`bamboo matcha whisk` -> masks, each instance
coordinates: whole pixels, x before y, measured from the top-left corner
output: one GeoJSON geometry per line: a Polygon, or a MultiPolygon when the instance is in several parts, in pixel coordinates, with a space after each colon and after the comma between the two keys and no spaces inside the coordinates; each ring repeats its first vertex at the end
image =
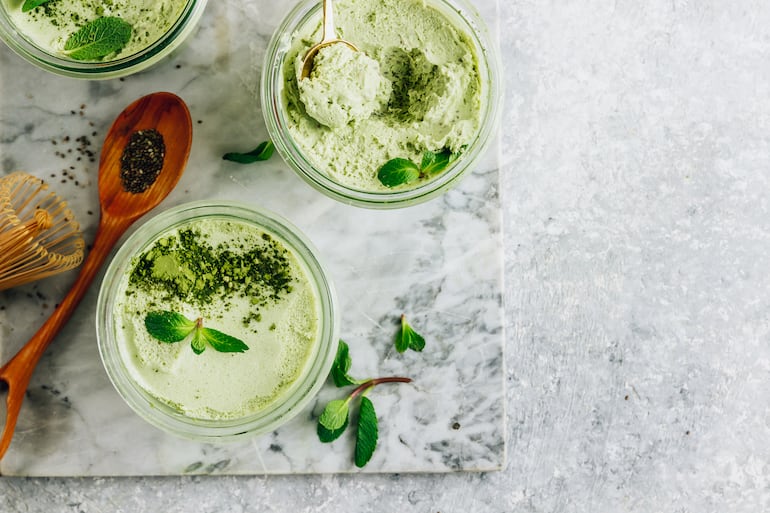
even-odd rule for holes
{"type": "Polygon", "coordinates": [[[40,179],[23,172],[16,172],[0,178],[0,291],[74,268],[82,262],[85,244],[73,215],[65,202],[52,192],[46,192],[47,184],[40,179]]]}

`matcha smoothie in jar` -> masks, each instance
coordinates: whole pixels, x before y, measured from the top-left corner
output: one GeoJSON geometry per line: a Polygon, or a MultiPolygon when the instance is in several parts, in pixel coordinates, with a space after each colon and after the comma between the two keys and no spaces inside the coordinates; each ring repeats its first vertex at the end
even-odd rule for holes
{"type": "Polygon", "coordinates": [[[128,404],[147,421],[174,434],[193,439],[223,440],[270,431],[296,415],[313,397],[326,378],[336,347],[338,326],[333,289],[310,244],[296,229],[274,214],[231,202],[194,202],[166,211],[140,228],[123,246],[107,270],[97,304],[97,332],[100,352],[111,381],[128,404]]]}
{"type": "Polygon", "coordinates": [[[125,75],[146,68],[166,55],[189,35],[202,13],[207,0],[0,0],[0,34],[8,45],[23,57],[41,67],[60,74],[83,78],[106,78],[125,75]]]}
{"type": "Polygon", "coordinates": [[[322,48],[315,57],[311,72],[305,77],[302,72],[304,55],[323,37],[320,3],[309,0],[301,2],[280,25],[268,47],[262,79],[262,102],[268,131],[280,154],[303,179],[324,193],[343,202],[373,208],[405,207],[431,198],[453,186],[481,155],[496,127],[500,94],[498,55],[475,9],[462,0],[340,0],[334,3],[335,36],[353,44],[358,51],[338,42],[322,48]]]}

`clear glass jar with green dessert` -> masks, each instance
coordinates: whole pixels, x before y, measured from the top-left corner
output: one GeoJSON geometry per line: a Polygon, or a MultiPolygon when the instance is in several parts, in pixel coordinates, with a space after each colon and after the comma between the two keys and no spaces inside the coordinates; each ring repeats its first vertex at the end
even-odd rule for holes
{"type": "Polygon", "coordinates": [[[321,40],[321,2],[302,0],[282,21],[268,44],[261,81],[261,101],[268,132],[281,156],[300,177],[320,191],[344,203],[373,208],[395,208],[413,205],[437,196],[456,184],[476,163],[496,131],[501,99],[500,65],[497,49],[477,11],[465,0],[340,0],[333,3],[337,36],[357,46],[358,52],[338,43],[318,51],[310,77],[302,78],[302,60],[309,47],[321,40]]]}
{"type": "Polygon", "coordinates": [[[145,69],[160,60],[183,42],[196,26],[205,7],[206,0],[0,0],[0,36],[11,49],[30,62],[44,69],[62,75],[79,78],[100,79],[124,76],[145,69]]]}
{"type": "Polygon", "coordinates": [[[182,437],[208,441],[228,440],[268,432],[287,422],[309,404],[326,379],[334,357],[339,333],[339,318],[333,286],[316,255],[316,250],[298,229],[275,214],[238,203],[201,201],[180,205],[149,220],[125,241],[108,267],[98,296],[96,320],[99,351],[111,382],[129,406],[145,420],[166,431],[182,437]]]}

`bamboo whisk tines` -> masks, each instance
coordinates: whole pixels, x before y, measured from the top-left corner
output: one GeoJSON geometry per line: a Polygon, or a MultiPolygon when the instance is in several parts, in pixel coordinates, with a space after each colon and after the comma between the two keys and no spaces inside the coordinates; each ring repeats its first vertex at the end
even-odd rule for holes
{"type": "Polygon", "coordinates": [[[0,291],[77,267],[83,260],[85,244],[73,215],[65,202],[52,192],[47,192],[47,184],[40,179],[23,172],[16,172],[0,178],[0,291]]]}

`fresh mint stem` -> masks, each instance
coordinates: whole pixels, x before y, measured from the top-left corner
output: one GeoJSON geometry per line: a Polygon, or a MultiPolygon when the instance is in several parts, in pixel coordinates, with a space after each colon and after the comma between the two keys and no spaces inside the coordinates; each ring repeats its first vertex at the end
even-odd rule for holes
{"type": "Polygon", "coordinates": [[[339,340],[337,352],[330,374],[337,387],[352,385],[358,385],[345,398],[332,400],[327,403],[317,422],[317,436],[322,443],[329,443],[339,438],[348,426],[351,416],[350,412],[353,401],[360,395],[357,417],[353,415],[356,420],[356,441],[354,455],[354,462],[357,467],[361,468],[369,462],[376,448],[378,439],[378,420],[372,401],[365,395],[371,390],[378,385],[390,383],[412,383],[412,378],[397,376],[382,377],[364,380],[356,380],[347,374],[351,365],[351,359],[348,346],[344,341],[339,340]]]}
{"type": "Polygon", "coordinates": [[[408,383],[412,382],[412,378],[394,376],[396,377],[386,377],[371,379],[364,382],[351,392],[350,399],[352,399],[378,385],[388,383],[408,383]]]}

